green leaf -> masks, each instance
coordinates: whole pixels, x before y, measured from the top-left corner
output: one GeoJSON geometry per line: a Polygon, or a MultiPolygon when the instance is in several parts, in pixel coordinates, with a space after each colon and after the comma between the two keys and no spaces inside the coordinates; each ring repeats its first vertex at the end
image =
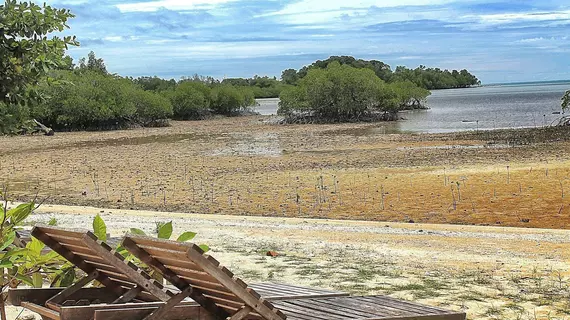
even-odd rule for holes
{"type": "Polygon", "coordinates": [[[102,241],[106,241],[107,239],[107,228],[105,223],[102,218],[98,215],[94,218],[93,223],[93,230],[98,239],[102,241]]]}
{"type": "Polygon", "coordinates": [[[49,226],[56,226],[57,224],[57,219],[54,217],[52,217],[48,223],[49,226]]]}
{"type": "Polygon", "coordinates": [[[43,284],[43,278],[41,274],[42,273],[37,272],[32,275],[33,285],[34,288],[42,288],[43,284]]]}
{"type": "Polygon", "coordinates": [[[196,233],[192,232],[185,232],[179,236],[176,241],[180,242],[184,242],[192,240],[196,235],[196,233]]]}
{"type": "Polygon", "coordinates": [[[7,212],[7,218],[9,218],[12,223],[12,224],[17,225],[26,219],[32,212],[36,205],[32,202],[28,203],[22,204],[12,209],[7,212]]]}
{"type": "Polygon", "coordinates": [[[173,231],[172,222],[172,221],[169,222],[162,225],[161,225],[158,231],[158,238],[163,239],[170,239],[171,236],[173,231]]]}
{"type": "Polygon", "coordinates": [[[21,281],[25,283],[25,284],[29,286],[34,287],[34,282],[32,278],[31,277],[17,274],[15,277],[16,279],[21,281]]]}
{"type": "Polygon", "coordinates": [[[8,259],[0,261],[0,268],[11,268],[13,267],[13,263],[9,260],[8,259]]]}
{"type": "Polygon", "coordinates": [[[198,246],[205,252],[208,252],[210,249],[208,245],[202,244],[198,246]]]}
{"type": "Polygon", "coordinates": [[[145,232],[140,229],[136,228],[131,228],[130,231],[130,233],[137,235],[139,235],[146,236],[145,232]]]}
{"type": "Polygon", "coordinates": [[[2,251],[4,250],[13,243],[16,237],[16,232],[13,230],[11,230],[11,231],[4,235],[4,237],[2,240],[2,245],[0,245],[0,251],[2,251]]]}
{"type": "Polygon", "coordinates": [[[45,246],[43,243],[34,237],[32,237],[32,239],[26,246],[31,252],[36,254],[38,256],[40,255],[42,250],[45,246]]]}

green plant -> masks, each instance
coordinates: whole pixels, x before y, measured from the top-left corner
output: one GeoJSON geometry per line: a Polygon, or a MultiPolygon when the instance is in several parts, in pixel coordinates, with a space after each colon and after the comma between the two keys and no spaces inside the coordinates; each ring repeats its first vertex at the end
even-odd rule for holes
{"type": "MultiPolygon", "coordinates": [[[[7,186],[3,188],[0,192],[0,216],[1,220],[0,229],[0,268],[2,271],[2,276],[0,281],[1,293],[3,293],[10,287],[16,287],[23,283],[28,286],[38,288],[42,287],[45,281],[49,281],[53,285],[68,285],[75,279],[70,279],[70,274],[67,268],[60,267],[65,264],[65,260],[53,251],[45,253],[43,251],[45,245],[35,238],[32,238],[24,247],[15,234],[25,222],[25,221],[38,207],[34,201],[27,203],[21,204],[12,209],[8,209],[9,201],[7,186]]],[[[0,319],[7,319],[4,307],[4,300],[0,298],[0,319]]]]}

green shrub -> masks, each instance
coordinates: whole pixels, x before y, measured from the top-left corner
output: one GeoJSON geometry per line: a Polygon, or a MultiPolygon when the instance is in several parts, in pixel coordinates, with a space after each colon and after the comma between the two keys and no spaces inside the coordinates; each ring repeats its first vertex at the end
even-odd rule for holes
{"type": "Polygon", "coordinates": [[[26,105],[12,104],[5,104],[0,101],[0,134],[15,134],[19,133],[19,129],[23,124],[29,117],[29,109],[26,105]]]}
{"type": "Polygon", "coordinates": [[[168,93],[170,99],[173,107],[174,118],[181,120],[202,119],[207,113],[210,106],[210,88],[199,82],[186,81],[180,83],[175,90],[168,93]]]}
{"type": "Polygon", "coordinates": [[[425,103],[427,98],[431,93],[429,90],[419,87],[414,83],[408,80],[404,81],[400,81],[389,84],[389,88],[394,91],[396,95],[398,103],[402,109],[420,109],[425,107],[425,103]]]}
{"type": "Polygon", "coordinates": [[[131,97],[135,105],[137,122],[145,126],[155,123],[159,120],[167,119],[173,117],[173,108],[170,100],[158,94],[136,88],[131,93],[131,97]]]}
{"type": "Polygon", "coordinates": [[[341,65],[337,62],[333,62],[325,69],[314,68],[309,70],[306,76],[299,81],[297,87],[289,88],[282,92],[279,113],[287,115],[296,115],[303,114],[320,120],[333,121],[341,121],[358,120],[378,112],[394,113],[399,110],[395,94],[371,69],[359,69],[346,65],[341,65]]]}
{"type": "Polygon", "coordinates": [[[247,87],[236,87],[229,85],[220,85],[212,89],[211,96],[212,103],[211,108],[214,113],[226,115],[233,115],[255,104],[255,97],[253,91],[247,87]]]}
{"type": "Polygon", "coordinates": [[[40,88],[46,98],[43,103],[33,107],[32,115],[41,122],[56,129],[72,130],[83,129],[114,129],[128,127],[134,125],[143,125],[171,116],[172,108],[168,100],[154,93],[145,92],[127,79],[92,71],[60,71],[55,74],[58,80],[56,84],[41,83],[40,88]]]}

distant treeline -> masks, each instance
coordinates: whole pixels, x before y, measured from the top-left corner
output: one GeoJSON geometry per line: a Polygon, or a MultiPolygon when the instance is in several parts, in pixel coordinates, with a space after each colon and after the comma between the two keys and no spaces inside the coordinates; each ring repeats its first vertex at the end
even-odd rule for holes
{"type": "Polygon", "coordinates": [[[419,87],[429,90],[440,89],[465,88],[482,84],[478,78],[470,73],[466,70],[442,70],[438,68],[428,68],[422,65],[414,69],[409,69],[403,66],[398,66],[393,72],[389,65],[377,60],[365,60],[359,59],[349,56],[333,56],[325,60],[319,60],[308,66],[303,67],[299,70],[291,69],[284,70],[281,77],[282,81],[286,84],[296,85],[298,81],[306,76],[309,70],[317,68],[321,69],[325,69],[333,62],[337,62],[343,65],[347,65],[359,69],[364,68],[372,70],[379,78],[388,83],[394,82],[409,81],[414,83],[419,87]]]}
{"type": "MultiPolygon", "coordinates": [[[[250,87],[253,91],[255,98],[278,98],[282,91],[292,86],[297,85],[299,81],[306,76],[310,69],[326,69],[333,61],[359,69],[367,68],[371,70],[382,80],[387,83],[410,82],[421,88],[429,90],[441,89],[464,88],[481,85],[478,78],[466,70],[442,70],[438,68],[428,68],[422,65],[412,70],[403,66],[398,66],[393,72],[389,65],[377,60],[363,60],[348,56],[333,56],[325,60],[319,60],[298,70],[292,69],[283,70],[280,81],[275,77],[260,76],[256,75],[252,78],[228,78],[220,81],[211,77],[194,76],[190,78],[183,78],[182,81],[199,81],[210,85],[227,84],[239,87],[250,87]]],[[[155,91],[162,91],[174,88],[178,82],[173,79],[167,80],[156,77],[142,77],[134,80],[146,90],[155,91]]]]}

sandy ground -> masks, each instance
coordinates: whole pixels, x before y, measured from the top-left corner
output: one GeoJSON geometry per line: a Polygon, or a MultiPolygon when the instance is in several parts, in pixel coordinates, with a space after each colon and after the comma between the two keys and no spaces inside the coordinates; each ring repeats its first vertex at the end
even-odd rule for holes
{"type": "Polygon", "coordinates": [[[518,131],[510,133],[510,138],[493,139],[489,133],[416,135],[412,134],[383,135],[382,124],[284,125],[268,125],[263,117],[244,117],[194,122],[173,122],[173,127],[104,132],[83,132],[59,133],[54,137],[0,137],[0,183],[9,183],[12,194],[23,200],[38,192],[52,203],[170,211],[287,217],[311,217],[384,221],[492,225],[570,229],[570,168],[568,132],[561,132],[560,137],[536,143],[526,143],[539,131],[518,131]],[[503,141],[525,143],[511,146],[503,141]]]}
{"type": "Polygon", "coordinates": [[[376,222],[336,220],[318,220],[298,218],[252,217],[109,209],[45,205],[30,219],[31,223],[46,222],[55,217],[60,226],[89,228],[93,217],[100,213],[105,220],[112,235],[121,236],[132,227],[138,227],[149,233],[153,232],[157,222],[173,220],[176,234],[191,230],[199,234],[194,242],[209,244],[212,254],[244,280],[251,282],[273,281],[342,290],[357,294],[386,294],[396,297],[467,312],[469,319],[564,319],[570,308],[568,303],[569,287],[570,231],[539,229],[376,222]],[[275,250],[280,255],[274,258],[264,255],[269,250],[275,250]]]}

